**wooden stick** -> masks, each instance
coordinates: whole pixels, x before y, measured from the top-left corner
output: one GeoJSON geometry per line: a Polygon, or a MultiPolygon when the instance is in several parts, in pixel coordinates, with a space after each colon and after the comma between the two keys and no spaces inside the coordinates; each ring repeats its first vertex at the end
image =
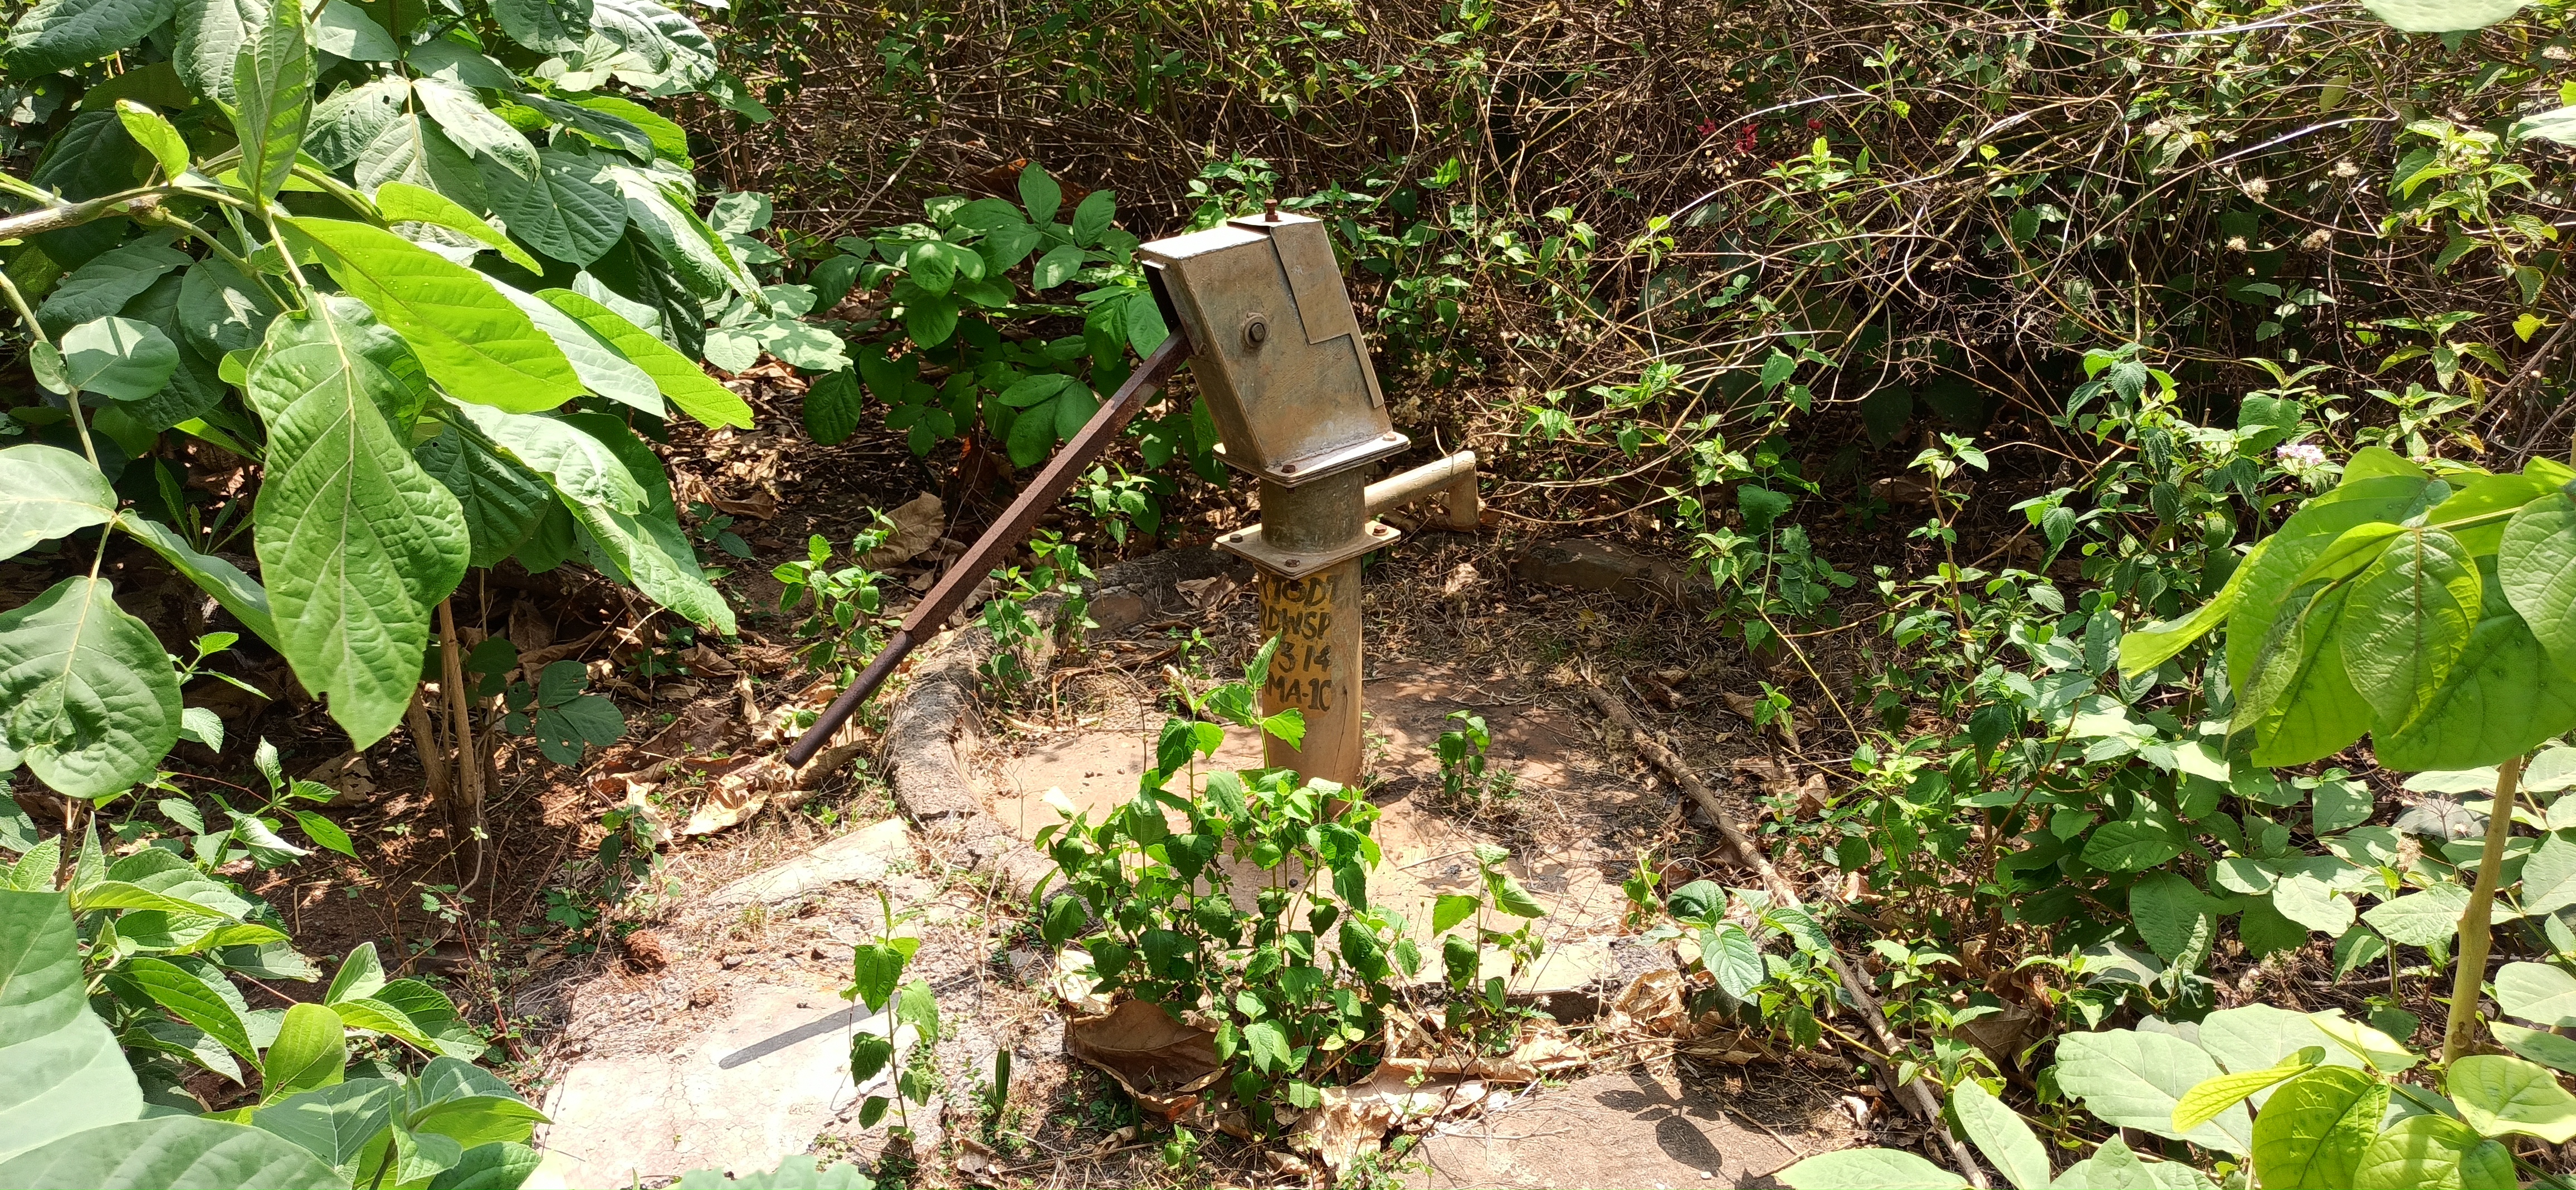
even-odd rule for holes
{"type": "MultiPolygon", "coordinates": [[[[1599,685],[1586,689],[1591,699],[1607,718],[1627,732],[1631,745],[1697,802],[1744,865],[1756,871],[1772,897],[1789,907],[1804,909],[1802,900],[1714,795],[1681,759],[1646,732],[1619,698],[1599,685]]],[[[1990,1184],[1973,1155],[1941,1119],[1940,1104],[1925,1081],[1919,1078],[1890,1090],[1945,1141],[1964,1178],[1978,1190],[1990,1190],[1990,1184]]],[[[1870,1030],[1884,1052],[1892,1055],[1904,1048],[1888,1024],[1879,1003],[1841,954],[1829,944],[1825,956],[1848,996],[1858,1005],[1870,1030]]],[[[1884,1062],[1876,1063],[1882,1080],[1893,1081],[1893,1071],[1884,1062]]]]}

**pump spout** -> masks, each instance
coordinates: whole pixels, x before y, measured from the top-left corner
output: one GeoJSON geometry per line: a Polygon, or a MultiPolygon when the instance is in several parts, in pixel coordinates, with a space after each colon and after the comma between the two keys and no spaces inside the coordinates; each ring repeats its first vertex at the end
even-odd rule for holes
{"type": "Polygon", "coordinates": [[[948,568],[934,588],[907,616],[875,659],[783,755],[790,768],[805,765],[890,675],[918,642],[936,634],[1001,558],[1025,539],[1040,516],[1067,492],[1089,464],[1102,454],[1160,385],[1192,357],[1187,335],[1176,328],[1142,363],[975,543],[948,568]]]}

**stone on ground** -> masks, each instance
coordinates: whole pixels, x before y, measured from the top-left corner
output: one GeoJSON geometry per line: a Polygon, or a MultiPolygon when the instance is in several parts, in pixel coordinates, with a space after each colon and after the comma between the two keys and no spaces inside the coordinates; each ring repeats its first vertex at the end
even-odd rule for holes
{"type": "Polygon", "coordinates": [[[1798,1155],[1772,1136],[1741,1125],[1722,1111],[1708,1089],[1685,1089],[1677,1079],[1642,1068],[1585,1077],[1565,1087],[1522,1092],[1524,1098],[1504,1109],[1434,1132],[1414,1150],[1429,1170],[1407,1179],[1416,1190],[1626,1187],[1638,1190],[1769,1185],[1768,1176],[1798,1159],[1798,1155]]]}
{"type": "MultiPolygon", "coordinates": [[[[870,1094],[888,1094],[894,1063],[868,1087],[853,1086],[848,1066],[849,1040],[857,1028],[884,1034],[891,1025],[891,1012],[869,1016],[863,1007],[843,1004],[831,991],[767,986],[740,995],[726,1015],[696,1034],[676,1052],[646,1052],[586,1058],[573,1065],[551,1091],[543,1109],[553,1122],[538,1134],[548,1172],[570,1186],[624,1186],[707,1167],[740,1173],[773,1168],[784,1157],[805,1152],[813,1139],[870,1094]]],[[[899,1055],[914,1039],[907,1025],[895,1035],[899,1055]]]]}
{"type": "Polygon", "coordinates": [[[890,818],[830,840],[801,857],[733,881],[709,895],[708,904],[721,908],[758,903],[776,905],[795,900],[838,883],[868,884],[884,880],[896,862],[912,858],[906,823],[900,818],[890,818]]]}

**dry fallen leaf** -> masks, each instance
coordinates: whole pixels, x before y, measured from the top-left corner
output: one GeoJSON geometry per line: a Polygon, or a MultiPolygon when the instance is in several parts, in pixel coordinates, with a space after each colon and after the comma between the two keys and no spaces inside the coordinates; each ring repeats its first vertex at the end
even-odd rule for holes
{"type": "Polygon", "coordinates": [[[1365,1151],[1373,1151],[1388,1132],[1466,1110],[1487,1096],[1487,1084],[1477,1079],[1437,1078],[1413,1087],[1404,1072],[1382,1065],[1367,1081],[1348,1087],[1323,1090],[1323,1103],[1301,1119],[1289,1138],[1295,1148],[1315,1154],[1339,1180],[1365,1151]]]}
{"type": "Polygon", "coordinates": [[[886,514],[896,527],[884,543],[864,556],[859,564],[872,569],[882,569],[920,556],[940,539],[945,522],[943,505],[937,496],[925,493],[886,514]]]}
{"type": "Polygon", "coordinates": [[[1106,1072],[1137,1101],[1139,1107],[1168,1123],[1200,1104],[1200,1093],[1218,1080],[1224,1068],[1215,1051],[1214,1032],[1180,1023],[1154,1003],[1130,999],[1103,1016],[1069,1020],[1065,1027],[1065,1053],[1106,1072]]]}
{"type": "Polygon", "coordinates": [[[777,757],[767,757],[721,776],[711,786],[708,794],[678,833],[684,837],[707,834],[735,825],[759,812],[770,795],[791,787],[795,773],[777,757]]]}
{"type": "Polygon", "coordinates": [[[1471,587],[1481,580],[1481,574],[1469,563],[1461,562],[1448,573],[1443,582],[1442,592],[1443,598],[1456,599],[1463,598],[1471,587]]]}

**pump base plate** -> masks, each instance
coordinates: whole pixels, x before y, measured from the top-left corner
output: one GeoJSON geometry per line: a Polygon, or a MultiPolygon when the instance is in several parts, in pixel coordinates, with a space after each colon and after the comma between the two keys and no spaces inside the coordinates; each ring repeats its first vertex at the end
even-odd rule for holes
{"type": "Polygon", "coordinates": [[[1257,525],[1220,535],[1213,544],[1217,549],[1244,557],[1277,574],[1293,578],[1315,572],[1337,563],[1392,544],[1400,538],[1400,531],[1380,522],[1369,521],[1359,537],[1325,550],[1288,550],[1273,546],[1264,540],[1262,527],[1257,525]]]}

